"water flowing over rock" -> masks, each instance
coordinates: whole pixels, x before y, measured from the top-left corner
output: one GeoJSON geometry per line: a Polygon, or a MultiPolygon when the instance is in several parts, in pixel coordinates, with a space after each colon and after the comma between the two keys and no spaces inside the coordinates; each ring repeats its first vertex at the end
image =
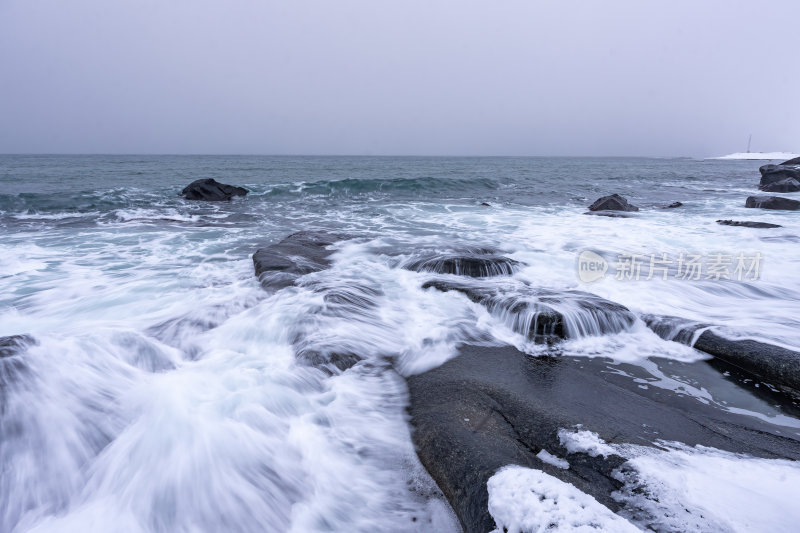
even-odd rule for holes
{"type": "Polygon", "coordinates": [[[639,208],[629,203],[627,199],[618,194],[614,194],[602,197],[589,206],[589,211],[625,211],[629,212],[638,211],[639,208]]]}
{"type": "Polygon", "coordinates": [[[212,201],[229,201],[235,196],[244,196],[250,191],[241,187],[220,183],[213,179],[209,178],[194,181],[183,189],[181,193],[187,200],[212,201]]]}
{"type": "Polygon", "coordinates": [[[751,196],[746,199],[745,207],[750,208],[757,208],[775,210],[796,210],[800,209],[800,201],[774,196],[751,196]]]}
{"type": "Polygon", "coordinates": [[[333,252],[327,248],[336,242],[346,238],[340,235],[319,232],[303,231],[291,235],[277,243],[257,250],[253,255],[253,261],[256,275],[263,286],[278,289],[292,285],[298,277],[327,268],[330,263],[329,256],[333,252]]]}
{"type": "Polygon", "coordinates": [[[499,254],[489,251],[470,252],[436,255],[415,260],[404,266],[408,269],[419,272],[426,272],[466,276],[475,278],[511,275],[521,267],[519,262],[499,254]]]}
{"type": "Polygon", "coordinates": [[[619,332],[631,326],[637,320],[634,314],[621,305],[582,291],[556,291],[531,287],[524,285],[498,286],[480,286],[454,283],[438,280],[425,283],[422,288],[434,288],[443,292],[456,291],[464,294],[472,301],[486,307],[491,314],[499,318],[514,331],[537,343],[550,343],[563,339],[619,332]]]}

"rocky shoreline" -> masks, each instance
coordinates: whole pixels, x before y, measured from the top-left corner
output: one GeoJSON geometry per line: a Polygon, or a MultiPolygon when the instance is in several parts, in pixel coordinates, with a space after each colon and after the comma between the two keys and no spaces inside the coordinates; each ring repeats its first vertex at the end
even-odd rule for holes
{"type": "MultiPolygon", "coordinates": [[[[679,392],[641,386],[654,377],[637,365],[621,365],[608,360],[546,355],[534,358],[509,346],[463,344],[456,357],[431,370],[407,377],[410,403],[408,411],[418,457],[438,485],[467,532],[487,532],[495,526],[488,508],[487,481],[501,468],[511,464],[537,469],[573,485],[614,512],[621,507],[615,496],[622,486],[620,472],[627,459],[614,454],[602,456],[570,451],[558,437],[563,430],[578,427],[594,432],[608,442],[658,448],[664,440],[767,458],[800,459],[800,439],[782,434],[768,423],[712,405],[703,404],[679,392]],[[566,470],[542,458],[542,454],[568,460],[566,470]]],[[[707,361],[688,363],[654,360],[656,364],[691,377],[700,387],[735,394],[768,395],[770,403],[792,416],[800,415],[800,353],[763,342],[725,338],[711,326],[671,317],[637,316],[623,306],[581,291],[552,291],[517,283],[510,276],[519,265],[496,250],[455,251],[426,256],[403,265],[408,269],[432,276],[422,287],[442,292],[457,292],[505,320],[512,329],[532,341],[556,348],[563,339],[625,330],[642,321],[663,338],[688,345],[711,356],[707,361]]],[[[332,245],[348,236],[301,232],[258,250],[253,257],[256,275],[267,290],[281,289],[297,282],[302,275],[327,268],[331,263],[332,245]]],[[[310,358],[298,338],[298,359],[341,371],[359,362],[358,354],[329,354],[310,358]]],[[[369,306],[369,295],[348,294],[350,304],[369,306]]]]}

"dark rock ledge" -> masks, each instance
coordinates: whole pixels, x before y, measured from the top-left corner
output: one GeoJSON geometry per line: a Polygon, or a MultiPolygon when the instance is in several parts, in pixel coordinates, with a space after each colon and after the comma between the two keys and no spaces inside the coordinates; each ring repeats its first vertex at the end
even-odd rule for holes
{"type": "MultiPolygon", "coordinates": [[[[596,432],[607,442],[659,446],[659,439],[682,442],[690,446],[701,445],[762,457],[800,458],[800,441],[777,434],[772,426],[757,419],[731,413],[665,389],[640,387],[641,379],[655,379],[638,366],[613,364],[605,360],[567,357],[530,357],[512,348],[462,346],[457,357],[434,369],[408,379],[412,436],[421,461],[445,495],[467,533],[484,533],[496,527],[488,511],[487,480],[501,467],[513,464],[539,469],[577,487],[616,512],[620,507],[611,494],[622,486],[614,473],[626,460],[615,455],[592,457],[583,453],[568,453],[561,443],[557,432],[581,424],[583,429],[596,432]],[[570,462],[567,470],[542,462],[536,455],[543,449],[570,462]]],[[[660,361],[669,365],[669,373],[679,370],[718,392],[738,387],[715,371],[707,372],[708,365],[660,361]]]]}
{"type": "Polygon", "coordinates": [[[747,339],[729,339],[715,332],[713,326],[673,317],[647,315],[642,318],[653,331],[663,338],[692,346],[696,349],[713,356],[791,395],[800,397],[800,352],[763,342],[747,339]]]}
{"type": "Polygon", "coordinates": [[[754,228],[778,228],[783,227],[780,225],[756,221],[745,221],[723,220],[717,220],[716,222],[721,225],[734,226],[754,228]]]}

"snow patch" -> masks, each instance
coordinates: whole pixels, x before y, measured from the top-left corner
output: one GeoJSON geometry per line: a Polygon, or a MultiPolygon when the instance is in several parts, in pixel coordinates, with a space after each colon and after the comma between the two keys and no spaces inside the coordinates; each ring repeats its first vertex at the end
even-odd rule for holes
{"type": "Polygon", "coordinates": [[[746,152],[744,153],[735,153],[713,158],[711,159],[726,160],[789,160],[798,157],[798,154],[787,152],[770,152],[766,153],[760,152],[754,153],[746,152]]]}
{"type": "Polygon", "coordinates": [[[593,457],[601,455],[604,457],[617,453],[613,447],[607,444],[601,439],[597,433],[585,430],[573,431],[564,429],[560,429],[558,433],[560,443],[567,449],[569,453],[585,453],[593,457]]]}
{"type": "Polygon", "coordinates": [[[535,456],[543,462],[562,469],[569,469],[569,462],[550,453],[547,450],[543,449],[535,456]]]}
{"type": "Polygon", "coordinates": [[[541,471],[517,466],[510,466],[500,470],[488,480],[487,486],[489,495],[489,511],[498,527],[493,533],[506,532],[511,533],[538,532],[611,531],[622,533],[639,531],[635,526],[571,484],[562,481],[541,471]]]}

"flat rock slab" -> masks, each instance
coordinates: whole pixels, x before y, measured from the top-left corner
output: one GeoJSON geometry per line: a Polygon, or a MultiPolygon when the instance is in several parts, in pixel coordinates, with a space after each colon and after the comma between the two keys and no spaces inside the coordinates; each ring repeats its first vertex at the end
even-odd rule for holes
{"type": "Polygon", "coordinates": [[[208,201],[229,201],[235,196],[244,196],[248,193],[247,189],[217,182],[216,180],[209,178],[194,181],[183,189],[181,193],[187,200],[208,201]]]}
{"type": "Polygon", "coordinates": [[[717,220],[716,222],[721,225],[732,226],[755,228],[778,228],[783,227],[780,225],[755,221],[745,221],[723,220],[717,220]]]}
{"type": "MultiPolygon", "coordinates": [[[[625,460],[614,455],[593,457],[582,453],[569,454],[559,441],[558,431],[582,424],[582,428],[596,432],[607,442],[652,445],[661,439],[763,457],[800,459],[800,441],[777,433],[774,427],[756,418],[735,414],[666,389],[640,387],[641,381],[634,381],[644,369],[631,365],[611,365],[606,360],[563,357],[530,357],[512,348],[463,346],[457,357],[437,368],[408,379],[412,436],[420,459],[444,493],[467,533],[489,531],[495,527],[487,508],[488,498],[486,482],[502,466],[514,464],[538,469],[574,485],[614,511],[619,507],[611,495],[621,484],[612,474],[625,460]],[[542,449],[569,460],[570,468],[565,470],[544,462],[536,456],[542,449]]],[[[709,390],[744,392],[716,371],[710,371],[704,362],[689,364],[670,361],[709,390]]]]}
{"type": "Polygon", "coordinates": [[[776,196],[751,196],[746,199],[745,207],[750,208],[758,208],[774,210],[796,210],[800,209],[800,201],[776,196]]]}

